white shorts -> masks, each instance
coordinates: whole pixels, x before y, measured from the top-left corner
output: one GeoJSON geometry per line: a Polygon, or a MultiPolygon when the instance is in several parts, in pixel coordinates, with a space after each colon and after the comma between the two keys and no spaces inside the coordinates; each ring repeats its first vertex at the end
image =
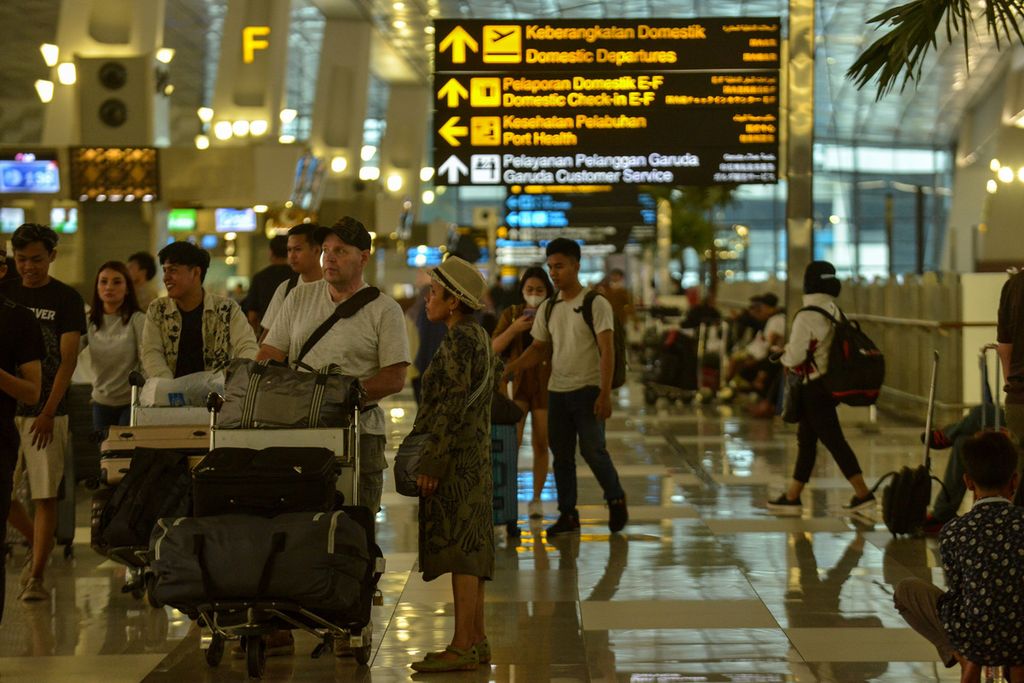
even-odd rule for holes
{"type": "Polygon", "coordinates": [[[66,453],[69,446],[68,439],[69,432],[67,415],[54,417],[53,439],[45,449],[40,450],[32,445],[33,434],[30,430],[36,418],[28,417],[15,417],[15,424],[20,436],[20,444],[15,476],[15,487],[27,473],[31,500],[53,499],[58,497],[60,484],[63,477],[66,453]]]}

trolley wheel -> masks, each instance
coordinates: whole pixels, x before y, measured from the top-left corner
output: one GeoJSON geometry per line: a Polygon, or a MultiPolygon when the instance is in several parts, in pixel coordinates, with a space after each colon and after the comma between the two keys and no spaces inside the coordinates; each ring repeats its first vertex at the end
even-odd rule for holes
{"type": "Polygon", "coordinates": [[[146,593],[145,586],[141,585],[136,585],[130,588],[130,593],[133,598],[137,600],[141,600],[145,597],[146,593]]]}
{"type": "Polygon", "coordinates": [[[644,392],[644,397],[645,401],[648,406],[652,406],[656,404],[658,399],[658,394],[654,389],[647,387],[644,392]]]}
{"type": "Polygon", "coordinates": [[[143,600],[151,609],[163,609],[163,604],[153,596],[153,588],[152,581],[148,581],[144,590],[143,600]]]}
{"type": "Polygon", "coordinates": [[[354,648],[353,653],[357,663],[364,666],[368,664],[370,660],[372,648],[372,644],[367,644],[363,646],[355,649],[354,648]]]}
{"type": "Polygon", "coordinates": [[[261,679],[264,673],[266,661],[266,646],[263,637],[259,635],[251,635],[247,637],[246,647],[247,669],[249,677],[253,679],[261,679]]]}
{"type": "Polygon", "coordinates": [[[208,648],[205,652],[205,658],[209,667],[217,667],[221,661],[225,650],[225,640],[219,634],[214,633],[209,644],[208,648]]]}

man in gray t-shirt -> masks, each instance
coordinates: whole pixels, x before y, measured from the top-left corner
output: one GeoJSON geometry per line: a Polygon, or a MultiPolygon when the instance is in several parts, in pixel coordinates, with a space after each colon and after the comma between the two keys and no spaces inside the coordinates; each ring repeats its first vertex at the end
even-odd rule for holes
{"type": "MultiPolygon", "coordinates": [[[[275,320],[264,341],[257,358],[281,361],[290,356],[294,358],[311,335],[334,311],[337,306],[368,285],[363,280],[363,271],[370,254],[370,235],[359,221],[345,216],[333,226],[319,230],[318,239],[323,249],[323,280],[296,287],[283,303],[275,320]]],[[[358,377],[366,392],[366,403],[372,404],[403,389],[410,357],[404,317],[399,303],[382,294],[349,318],[339,320],[313,347],[301,361],[313,369],[336,363],[346,375],[358,377]]],[[[359,503],[374,512],[378,511],[382,490],[386,425],[383,410],[378,406],[364,412],[360,419],[360,462],[359,503]]]]}

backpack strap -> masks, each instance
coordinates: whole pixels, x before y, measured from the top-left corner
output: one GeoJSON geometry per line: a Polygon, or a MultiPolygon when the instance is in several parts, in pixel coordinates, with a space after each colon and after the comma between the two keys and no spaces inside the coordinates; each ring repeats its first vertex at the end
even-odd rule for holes
{"type": "Polygon", "coordinates": [[[585,296],[582,308],[582,315],[584,320],[594,337],[595,341],[597,340],[597,335],[595,330],[593,310],[594,300],[598,297],[602,295],[595,291],[591,290],[585,296]]]}
{"type": "Polygon", "coordinates": [[[353,317],[362,308],[378,298],[381,293],[377,287],[367,287],[355,293],[348,299],[337,306],[335,310],[311,335],[303,345],[294,362],[299,363],[316,345],[324,336],[339,320],[353,317]]]}
{"type": "Polygon", "coordinates": [[[300,276],[297,272],[287,280],[287,284],[284,296],[286,298],[297,285],[300,277],[300,276]]]}
{"type": "MultiPolygon", "coordinates": [[[[808,311],[816,312],[825,317],[834,325],[839,325],[840,321],[826,310],[824,308],[817,306],[807,306],[797,310],[797,315],[801,312],[808,311]]],[[[840,309],[840,315],[845,321],[845,316],[840,309]]]]}

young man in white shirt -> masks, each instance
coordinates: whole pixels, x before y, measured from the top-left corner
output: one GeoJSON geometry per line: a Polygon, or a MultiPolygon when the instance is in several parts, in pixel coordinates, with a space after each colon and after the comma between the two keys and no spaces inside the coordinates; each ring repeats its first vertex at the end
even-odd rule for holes
{"type": "Polygon", "coordinates": [[[260,322],[261,328],[260,342],[264,340],[279,312],[284,301],[295,287],[321,280],[323,276],[321,262],[322,248],[316,238],[317,225],[310,223],[303,223],[292,227],[287,234],[287,261],[293,272],[293,276],[281,283],[275,291],[268,307],[260,322]]]}
{"type": "Polygon", "coordinates": [[[584,319],[584,308],[588,290],[579,281],[581,250],[576,242],[563,238],[551,241],[546,249],[547,263],[557,294],[539,307],[531,332],[534,342],[520,357],[507,366],[505,376],[529,368],[550,357],[552,370],[549,385],[549,437],[554,459],[553,467],[558,495],[559,519],[546,530],[549,536],[580,531],[575,460],[577,436],[581,453],[602,487],[609,509],[609,528],[613,533],[621,530],[628,521],[626,498],[615,467],[606,448],[605,423],[612,413],[611,396],[614,367],[614,314],[610,303],[601,295],[592,300],[593,329],[584,319]]]}
{"type": "MultiPolygon", "coordinates": [[[[366,393],[366,404],[374,406],[362,413],[360,420],[360,463],[359,504],[368,507],[374,513],[378,510],[382,491],[386,426],[383,410],[375,405],[378,401],[403,389],[410,358],[405,322],[400,304],[381,293],[351,317],[338,320],[302,359],[302,364],[316,369],[334,363],[347,375],[359,378],[366,393]]],[[[354,218],[344,217],[330,228],[320,228],[318,238],[323,250],[323,280],[294,289],[285,300],[257,356],[258,360],[294,361],[313,332],[334,312],[337,306],[368,286],[363,280],[364,268],[370,257],[371,238],[364,226],[354,218]]]]}

